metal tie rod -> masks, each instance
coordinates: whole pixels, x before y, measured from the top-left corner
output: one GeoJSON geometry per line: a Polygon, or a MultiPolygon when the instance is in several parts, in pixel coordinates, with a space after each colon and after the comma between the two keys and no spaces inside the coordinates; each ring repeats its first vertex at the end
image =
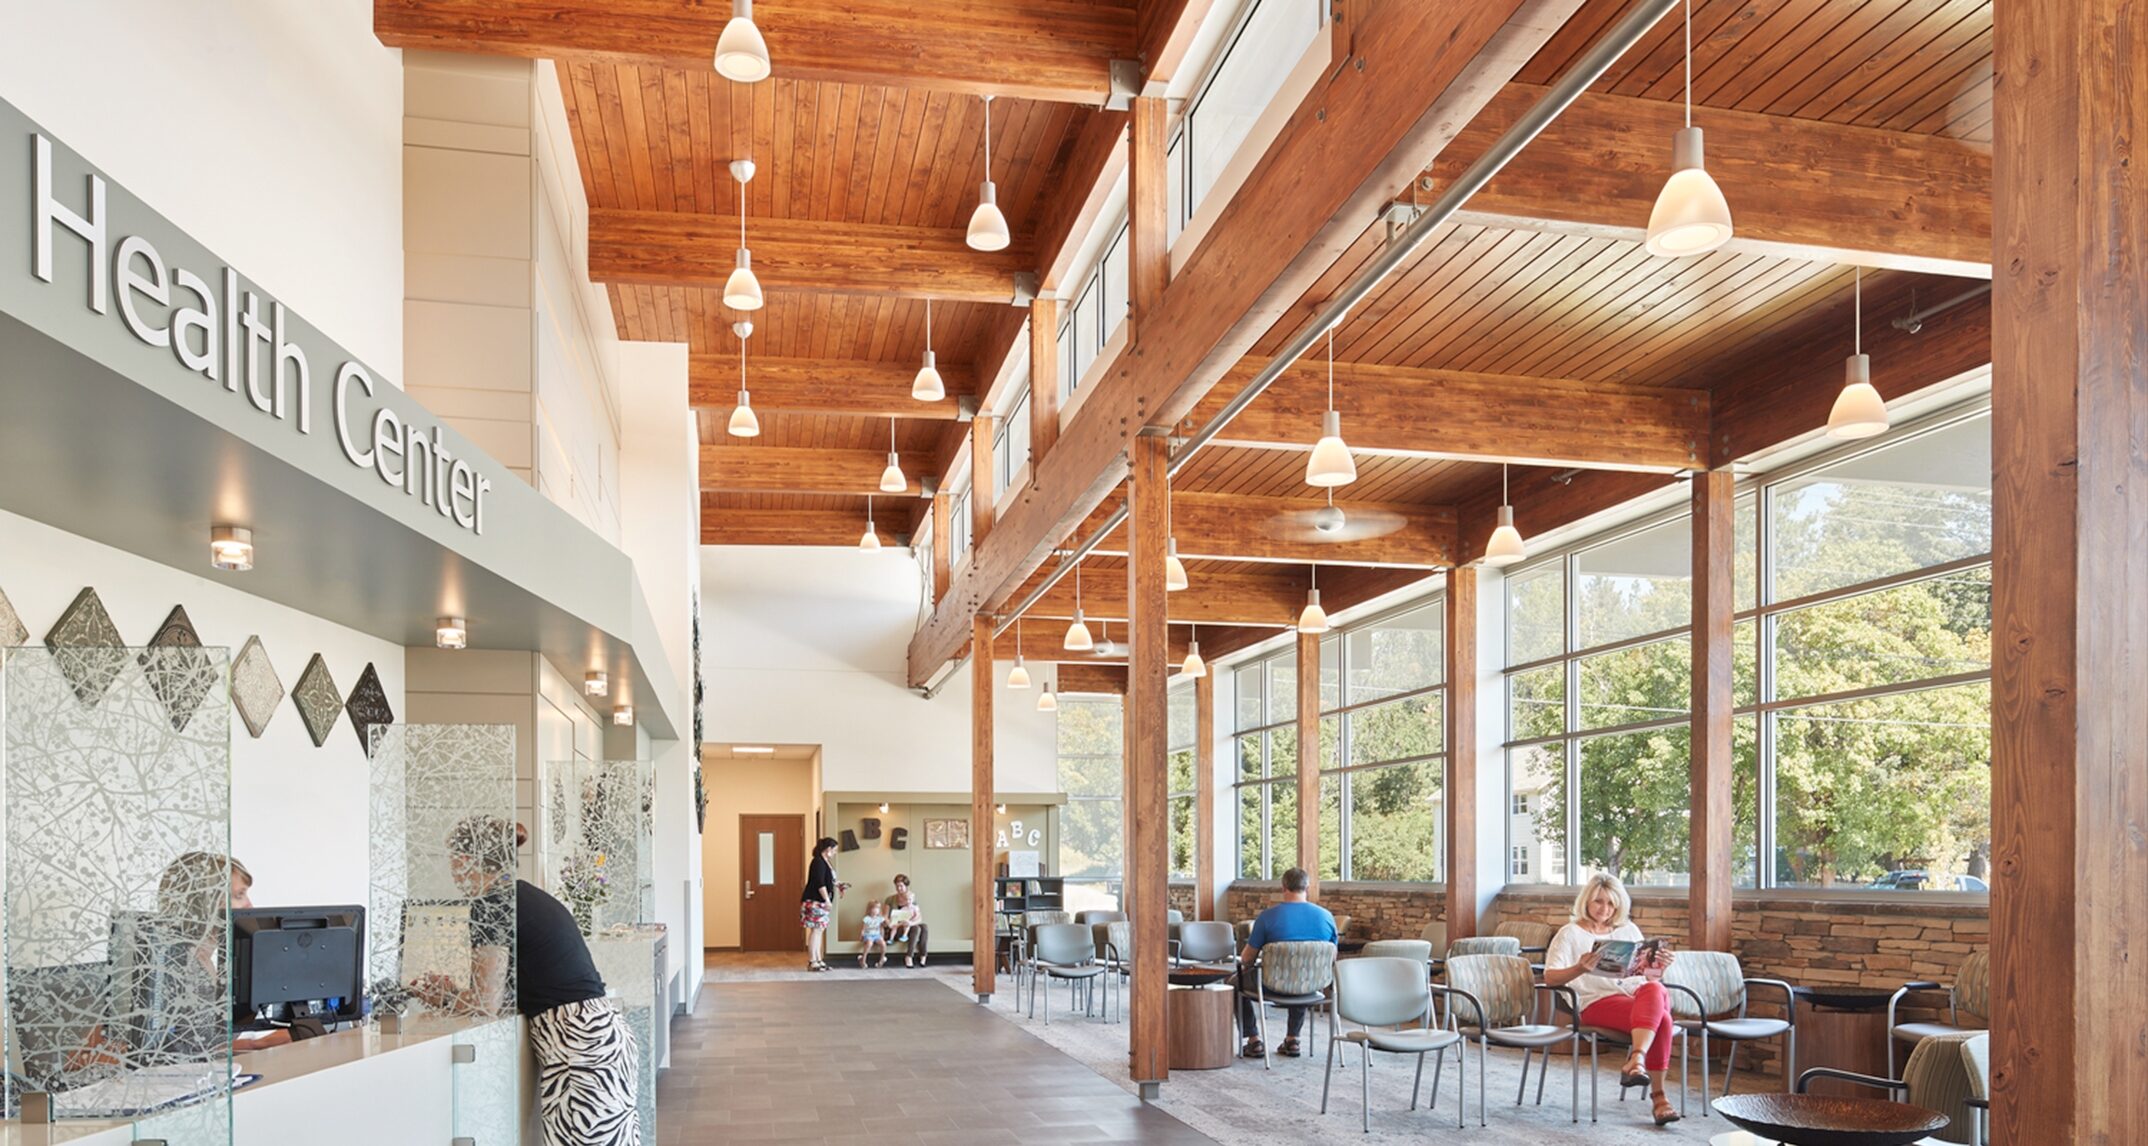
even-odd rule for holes
{"type": "MultiPolygon", "coordinates": [[[[1477,159],[1384,251],[1325,302],[1305,329],[1294,337],[1223,409],[1197,430],[1173,454],[1166,473],[1173,477],[1234,418],[1315,345],[1324,334],[1411,257],[1467,202],[1671,10],[1681,0],[1645,0],[1601,38],[1477,159]]],[[[994,632],[1003,632],[1130,515],[1123,503],[1089,538],[1072,549],[1044,581],[1013,608],[999,615],[994,632]]]]}

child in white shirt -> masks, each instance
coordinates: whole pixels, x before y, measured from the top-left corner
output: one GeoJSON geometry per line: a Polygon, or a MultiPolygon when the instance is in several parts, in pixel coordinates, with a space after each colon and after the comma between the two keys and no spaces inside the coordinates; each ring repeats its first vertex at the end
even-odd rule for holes
{"type": "Polygon", "coordinates": [[[883,912],[883,906],[879,900],[867,902],[865,913],[861,919],[859,964],[861,968],[866,968],[869,955],[877,952],[878,960],[875,966],[882,967],[886,965],[887,938],[886,929],[887,917],[883,912]]]}

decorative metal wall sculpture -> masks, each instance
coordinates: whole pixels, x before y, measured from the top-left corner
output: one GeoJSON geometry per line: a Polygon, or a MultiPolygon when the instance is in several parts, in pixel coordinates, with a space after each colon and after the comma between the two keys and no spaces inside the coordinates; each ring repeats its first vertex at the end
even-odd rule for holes
{"type": "Polygon", "coordinates": [[[4,591],[0,591],[0,647],[15,647],[23,644],[29,639],[29,633],[4,591]]]}
{"type": "Polygon", "coordinates": [[[94,589],[86,587],[74,599],[46,635],[45,643],[56,655],[55,662],[81,704],[94,707],[100,703],[104,693],[125,666],[128,654],[121,648],[124,642],[94,589]]]}
{"type": "Polygon", "coordinates": [[[149,649],[138,657],[138,664],[148,676],[149,688],[164,706],[175,731],[183,731],[206,697],[212,680],[200,670],[206,657],[199,638],[183,606],[174,606],[149,643],[149,649]]]}
{"type": "Polygon", "coordinates": [[[285,695],[285,690],[258,636],[249,636],[232,664],[231,692],[234,705],[253,738],[261,738],[285,695]]]}
{"type": "Polygon", "coordinates": [[[370,733],[373,728],[393,724],[394,715],[373,663],[368,663],[353,688],[345,708],[365,750],[371,751],[370,733]]]}
{"type": "Polygon", "coordinates": [[[316,748],[322,747],[343,709],[343,700],[334,683],[322,656],[316,652],[307,664],[292,692],[292,698],[316,748]]]}

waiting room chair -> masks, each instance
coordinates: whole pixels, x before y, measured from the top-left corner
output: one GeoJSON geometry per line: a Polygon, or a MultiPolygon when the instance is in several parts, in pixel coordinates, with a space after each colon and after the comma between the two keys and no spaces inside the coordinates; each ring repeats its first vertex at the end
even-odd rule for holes
{"type": "Polygon", "coordinates": [[[1519,941],[1523,955],[1534,956],[1533,961],[1540,961],[1555,934],[1555,929],[1548,924],[1530,921],[1514,921],[1498,924],[1492,933],[1496,936],[1511,936],[1519,941]]]}
{"type": "Polygon", "coordinates": [[[1978,1095],[1988,1094],[1988,1032],[1956,1032],[1931,1035],[1919,1041],[1909,1056],[1901,1078],[1884,1078],[1825,1067],[1809,1069],[1797,1076],[1796,1091],[1804,1094],[1810,1081],[1817,1078],[1834,1079],[1887,1091],[1887,1096],[1949,1117],[1949,1125],[1922,1142],[1983,1143],[1985,1100],[1978,1095]]]}
{"type": "Polygon", "coordinates": [[[1969,954],[1951,988],[1929,980],[1906,983],[1890,997],[1887,1020],[1889,1035],[1887,1050],[1887,1066],[1890,1074],[1895,1070],[1897,1042],[1914,1043],[1933,1036],[1989,1027],[1990,1010],[1990,970],[1988,953],[1980,950],[1969,954]],[[1898,1023],[1897,1018],[1899,1005],[1910,993],[1941,990],[1947,993],[1948,1021],[1898,1023]]]}
{"type": "Polygon", "coordinates": [[[1708,1114],[1707,1096],[1710,1092],[1710,1039],[1729,1040],[1732,1048],[1726,1065],[1724,1094],[1729,1095],[1738,1047],[1742,1042],[1781,1038],[1785,1041],[1785,1080],[1796,1078],[1795,992],[1785,980],[1745,977],[1737,957],[1729,953],[1712,951],[1681,951],[1662,978],[1670,997],[1674,1024],[1686,1032],[1689,1040],[1698,1031],[1703,1069],[1703,1115],[1708,1114]],[[1763,986],[1783,993],[1784,1017],[1748,1017],[1749,988],[1763,986]]]}
{"type": "MultiPolygon", "coordinates": [[[[1592,1074],[1597,1069],[1601,1048],[1607,1045],[1615,1049],[1631,1049],[1631,1031],[1595,1026],[1580,1022],[1581,1033],[1590,1043],[1592,1074]]],[[[1680,1058],[1679,1081],[1679,1108],[1682,1118],[1688,1111],[1688,1080],[1690,1076],[1690,1041],[1685,1038],[1687,1030],[1675,1021],[1675,1014],[1670,1036],[1677,1041],[1680,1058]]],[[[1570,1013],[1576,999],[1567,993],[1556,997],[1556,1013],[1570,1013]]],[[[1622,1085],[1618,1091],[1618,1100],[1624,1102],[1627,1088],[1622,1085]]],[[[1666,990],[1674,1001],[1679,992],[1666,990]]],[[[1592,1120],[1594,1116],[1594,1099],[1592,1093],[1592,1120]]],[[[1705,1117],[1706,1094],[1703,1090],[1705,1117]]]]}
{"type": "Polygon", "coordinates": [[[1181,924],[1177,941],[1172,948],[1172,963],[1182,966],[1202,966],[1236,963],[1237,945],[1232,927],[1226,923],[1215,921],[1196,921],[1181,924]]]}
{"type": "Polygon", "coordinates": [[[1273,1047],[1267,1036],[1267,1006],[1303,1006],[1319,1011],[1329,1004],[1327,992],[1334,982],[1337,945],[1320,941],[1279,941],[1265,944],[1257,952],[1248,976],[1241,976],[1240,989],[1254,994],[1256,1002],[1255,1012],[1263,1051],[1264,1069],[1273,1069],[1273,1047]]]}
{"type": "MultiPolygon", "coordinates": [[[[1460,1047],[1462,1037],[1452,1030],[1432,1026],[1433,993],[1423,969],[1423,960],[1408,957],[1364,956],[1338,962],[1334,975],[1334,1001],[1330,1013],[1330,1032],[1320,1113],[1327,1113],[1337,1039],[1356,1044],[1361,1050],[1361,1098],[1363,1131],[1370,1133],[1369,1069],[1372,1051],[1414,1055],[1417,1059],[1409,1110],[1415,1111],[1425,1054],[1437,1053],[1442,1067],[1447,1049],[1460,1047]],[[1356,1023],[1359,1030],[1340,1031],[1339,1023],[1356,1023]]],[[[1457,1055],[1461,1060],[1461,1093],[1466,1095],[1466,1055],[1457,1055]]],[[[1458,1099],[1458,1127],[1466,1123],[1466,1100],[1458,1099]]],[[[1432,1102],[1436,1106],[1438,1070],[1432,1102]]]]}
{"type": "Polygon", "coordinates": [[[1344,914],[1334,916],[1338,938],[1345,940],[1349,939],[1350,928],[1355,916],[1344,914]]]}
{"type": "Polygon", "coordinates": [[[1427,924],[1420,933],[1420,938],[1431,945],[1432,957],[1435,961],[1442,960],[1446,957],[1448,942],[1448,930],[1445,921],[1435,921],[1427,924]]]}
{"type": "MultiPolygon", "coordinates": [[[[1030,998],[1030,1017],[1034,1018],[1038,991],[1052,979],[1068,981],[1071,996],[1078,983],[1083,990],[1085,1014],[1093,1013],[1093,1001],[1087,997],[1087,989],[1100,980],[1108,992],[1110,980],[1096,954],[1091,927],[1076,923],[1056,923],[1039,926],[1035,931],[1034,967],[1030,998]]],[[[1049,991],[1045,989],[1045,1024],[1049,1024],[1049,991]]],[[[1108,1015],[1109,1005],[1108,998],[1105,1002],[1108,1015]]]]}
{"type": "Polygon", "coordinates": [[[1130,957],[1133,950],[1131,921],[1119,920],[1098,925],[1106,932],[1103,961],[1109,973],[1117,981],[1113,984],[1119,991],[1120,1010],[1113,1020],[1123,1017],[1124,981],[1130,974],[1130,957]]]}
{"type": "Polygon", "coordinates": [[[1092,909],[1076,913],[1074,922],[1091,927],[1099,960],[1104,958],[1107,939],[1104,927],[1110,922],[1127,920],[1129,916],[1124,911],[1100,910],[1092,909]]]}
{"type": "MultiPolygon", "coordinates": [[[[1516,1105],[1524,1101],[1530,1057],[1541,1050],[1545,1058],[1539,1073],[1538,1103],[1542,1101],[1543,1079],[1553,1050],[1565,1043],[1572,1055],[1571,1101],[1573,1121],[1578,1122],[1579,1056],[1584,1033],[1577,1017],[1566,1023],[1531,1023],[1540,991],[1566,1000],[1568,1012],[1574,1011],[1571,989],[1538,983],[1531,967],[1518,951],[1493,954],[1451,954],[1446,965],[1446,998],[1450,1025],[1465,1039],[1478,1043],[1480,1127],[1487,1124],[1484,1090],[1488,1045],[1524,1049],[1523,1067],[1516,1105]]],[[[1597,1090],[1592,1046],[1591,1117],[1595,1121],[1597,1090]]],[[[1434,1088],[1435,1103],[1439,1082],[1436,1068],[1434,1088]]]]}
{"type": "Polygon", "coordinates": [[[1034,968],[1033,963],[1037,929],[1043,926],[1072,923],[1073,915],[1063,911],[1031,910],[1023,913],[1022,921],[1013,938],[1015,977],[1014,1007],[1018,1012],[1021,1008],[1020,997],[1024,984],[1033,977],[1034,968]]]}
{"type": "Polygon", "coordinates": [[[1446,954],[1449,961],[1460,955],[1494,954],[1522,957],[1522,947],[1519,939],[1512,936],[1474,936],[1454,940],[1449,946],[1446,954]]]}

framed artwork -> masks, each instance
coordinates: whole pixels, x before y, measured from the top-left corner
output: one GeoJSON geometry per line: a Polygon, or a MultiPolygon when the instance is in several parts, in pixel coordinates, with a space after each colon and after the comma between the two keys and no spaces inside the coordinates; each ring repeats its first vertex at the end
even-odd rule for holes
{"type": "Polygon", "coordinates": [[[925,848],[929,850],[954,849],[967,849],[971,845],[968,819],[928,819],[924,821],[925,848]]]}

